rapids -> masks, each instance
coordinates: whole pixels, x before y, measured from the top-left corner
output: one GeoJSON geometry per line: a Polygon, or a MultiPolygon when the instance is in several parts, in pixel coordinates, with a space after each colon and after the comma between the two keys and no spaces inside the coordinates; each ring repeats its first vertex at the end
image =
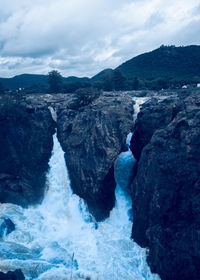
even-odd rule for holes
{"type": "MultiPolygon", "coordinates": [[[[132,223],[131,210],[131,199],[127,188],[130,180],[135,161],[130,150],[126,152],[121,153],[115,163],[115,177],[117,184],[115,195],[116,199],[115,206],[111,212],[109,218],[104,221],[97,224],[89,213],[83,200],[73,193],[70,185],[70,181],[64,158],[64,153],[55,134],[53,137],[54,144],[52,154],[49,163],[49,171],[47,175],[47,190],[43,202],[39,205],[25,209],[13,204],[0,204],[0,209],[1,217],[10,218],[16,226],[16,230],[4,237],[0,242],[0,270],[4,272],[21,268],[27,280],[28,279],[48,280],[52,279],[65,280],[71,279],[112,280],[159,280],[158,276],[151,273],[146,261],[146,250],[141,248],[134,242],[130,239],[132,223]]],[[[135,112],[139,110],[139,106],[146,100],[137,98],[135,106],[135,112]]],[[[130,143],[131,133],[127,138],[127,146],[130,143]]],[[[134,121],[136,117],[136,113],[134,113],[134,121]]]]}

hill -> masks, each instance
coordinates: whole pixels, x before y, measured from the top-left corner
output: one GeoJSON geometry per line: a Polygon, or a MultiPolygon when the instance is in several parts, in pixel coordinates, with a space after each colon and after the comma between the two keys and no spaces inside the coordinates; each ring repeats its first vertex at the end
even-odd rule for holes
{"type": "MultiPolygon", "coordinates": [[[[174,88],[179,88],[186,84],[200,83],[200,46],[194,45],[184,47],[166,46],[162,46],[155,50],[137,56],[127,61],[119,66],[115,69],[105,69],[94,76],[90,79],[86,77],[80,78],[72,76],[65,78],[63,76],[63,92],[72,92],[79,88],[92,85],[96,87],[107,91],[114,90],[151,89],[174,88]]],[[[48,79],[47,75],[24,74],[9,78],[0,78],[0,82],[3,86],[4,89],[10,89],[12,90],[20,88],[29,88],[33,86],[35,91],[37,91],[37,85],[41,85],[41,90],[47,87],[48,79]]]]}
{"type": "MultiPolygon", "coordinates": [[[[20,88],[28,88],[34,85],[47,85],[48,83],[48,77],[47,75],[29,74],[20,74],[22,75],[18,75],[11,78],[0,78],[0,81],[5,89],[10,89],[12,90],[20,88]]],[[[72,76],[66,78],[64,77],[63,76],[63,81],[68,83],[84,82],[88,82],[89,80],[89,78],[85,77],[84,78],[80,78],[72,76]]]]}
{"type": "Polygon", "coordinates": [[[184,47],[166,46],[162,46],[159,48],[150,52],[142,54],[131,59],[120,65],[117,69],[120,70],[125,77],[131,79],[135,77],[146,79],[150,79],[165,78],[170,79],[175,77],[181,79],[189,78],[197,76],[200,76],[200,46],[193,45],[184,47]]]}
{"type": "Polygon", "coordinates": [[[47,84],[47,76],[45,75],[27,74],[21,74],[23,75],[18,75],[11,78],[0,78],[0,81],[5,89],[11,89],[26,88],[31,86],[35,84],[47,84]]]}
{"type": "Polygon", "coordinates": [[[102,80],[105,76],[109,76],[113,77],[113,74],[114,70],[110,68],[106,69],[105,69],[97,74],[91,78],[91,81],[95,82],[96,81],[102,80]]]}

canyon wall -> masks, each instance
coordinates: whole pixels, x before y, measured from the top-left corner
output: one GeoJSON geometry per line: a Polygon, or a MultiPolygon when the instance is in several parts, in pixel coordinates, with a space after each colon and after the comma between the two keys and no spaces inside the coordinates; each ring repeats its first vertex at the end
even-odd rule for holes
{"type": "Polygon", "coordinates": [[[200,98],[197,94],[193,94],[187,97],[181,96],[176,98],[172,97],[160,102],[153,100],[146,103],[139,114],[135,127],[135,136],[132,140],[132,151],[138,160],[137,169],[137,173],[131,187],[132,193],[134,220],[132,236],[137,243],[144,247],[149,247],[149,253],[148,261],[153,272],[159,273],[162,279],[166,280],[173,279],[186,280],[199,279],[200,271],[199,265],[200,261],[200,184],[199,176],[200,174],[200,165],[199,161],[200,153],[200,98]]]}

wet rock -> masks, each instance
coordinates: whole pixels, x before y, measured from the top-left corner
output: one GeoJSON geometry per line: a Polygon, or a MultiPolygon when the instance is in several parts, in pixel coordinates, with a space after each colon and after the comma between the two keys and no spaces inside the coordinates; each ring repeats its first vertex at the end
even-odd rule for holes
{"type": "Polygon", "coordinates": [[[132,125],[133,103],[132,99],[121,95],[115,96],[112,94],[108,95],[102,95],[90,104],[81,108],[63,109],[58,111],[58,137],[65,154],[65,158],[71,181],[73,191],[81,197],[85,199],[91,212],[98,221],[108,217],[110,210],[113,208],[115,199],[114,195],[115,187],[114,170],[113,165],[119,153],[125,145],[127,134],[131,131],[132,125]]]}
{"type": "Polygon", "coordinates": [[[0,238],[2,238],[4,234],[7,235],[11,233],[11,232],[15,230],[15,224],[8,218],[3,218],[1,219],[0,220],[0,238]]]}
{"type": "Polygon", "coordinates": [[[19,269],[18,269],[14,271],[10,271],[6,273],[0,272],[0,280],[25,280],[25,278],[21,270],[19,269]]]}
{"type": "Polygon", "coordinates": [[[132,148],[139,159],[136,176],[132,184],[132,193],[134,222],[132,235],[135,241],[144,247],[148,247],[150,251],[148,259],[152,272],[160,273],[161,279],[168,280],[174,279],[183,280],[195,280],[199,279],[200,271],[200,202],[200,182],[199,178],[200,170],[200,128],[200,116],[199,95],[192,94],[191,96],[174,100],[165,101],[159,104],[155,101],[149,102],[138,116],[136,127],[138,133],[132,148]]]}

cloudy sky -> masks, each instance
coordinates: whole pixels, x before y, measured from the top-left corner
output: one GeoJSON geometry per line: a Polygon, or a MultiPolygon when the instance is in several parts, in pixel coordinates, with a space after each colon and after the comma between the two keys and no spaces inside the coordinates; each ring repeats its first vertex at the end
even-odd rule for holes
{"type": "Polygon", "coordinates": [[[156,48],[163,44],[171,45],[172,44],[179,45],[200,44],[200,0],[79,0],[0,0],[0,77],[9,77],[23,73],[36,73],[46,74],[53,69],[58,69],[63,76],[92,76],[105,68],[113,68],[136,55],[156,48]]]}

